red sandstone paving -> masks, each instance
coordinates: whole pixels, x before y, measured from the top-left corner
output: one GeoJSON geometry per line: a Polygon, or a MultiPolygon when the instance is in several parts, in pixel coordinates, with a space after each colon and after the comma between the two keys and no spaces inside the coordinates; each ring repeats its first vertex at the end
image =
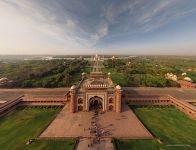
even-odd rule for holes
{"type": "MultiPolygon", "coordinates": [[[[98,123],[99,123],[101,128],[105,131],[105,132],[110,133],[105,136],[102,137],[114,137],[121,138],[119,137],[136,139],[141,138],[152,138],[152,136],[148,131],[138,119],[136,116],[127,105],[123,105],[123,111],[122,113],[110,112],[104,112],[106,113],[100,115],[98,123]]],[[[68,105],[63,108],[63,109],[56,118],[49,126],[40,136],[41,137],[48,137],[79,137],[77,136],[84,137],[93,137],[95,136],[90,134],[90,130],[87,129],[92,126],[91,125],[91,117],[93,117],[94,112],[86,112],[70,113],[68,109],[69,107],[68,105]]]]}
{"type": "Polygon", "coordinates": [[[111,136],[113,137],[120,138],[131,138],[135,139],[146,138],[152,138],[152,136],[149,132],[143,125],[139,120],[137,117],[129,107],[125,104],[123,104],[122,107],[122,111],[121,113],[111,112],[107,112],[103,115],[101,115],[100,120],[100,124],[105,128],[103,129],[108,130],[111,132],[111,136]]]}
{"type": "Polygon", "coordinates": [[[114,147],[112,142],[110,141],[113,139],[107,138],[101,139],[101,142],[98,144],[93,144],[92,147],[88,147],[88,144],[94,143],[92,141],[92,139],[87,138],[83,138],[82,140],[81,138],[77,147],[77,150],[114,150],[114,147]]]}

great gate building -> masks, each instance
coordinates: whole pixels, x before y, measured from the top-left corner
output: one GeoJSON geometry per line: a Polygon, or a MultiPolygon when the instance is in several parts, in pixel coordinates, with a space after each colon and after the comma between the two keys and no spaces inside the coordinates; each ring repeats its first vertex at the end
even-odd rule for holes
{"type": "Polygon", "coordinates": [[[89,75],[82,73],[82,79],[77,85],[73,85],[70,89],[68,93],[66,95],[66,99],[70,101],[69,106],[70,104],[70,112],[75,113],[73,112],[84,111],[89,111],[93,109],[100,109],[103,111],[110,111],[121,112],[121,99],[122,91],[120,86],[113,83],[110,72],[106,76],[103,70],[103,66],[102,62],[101,57],[96,54],[96,55],[93,60],[93,63],[92,70],[89,75]]]}

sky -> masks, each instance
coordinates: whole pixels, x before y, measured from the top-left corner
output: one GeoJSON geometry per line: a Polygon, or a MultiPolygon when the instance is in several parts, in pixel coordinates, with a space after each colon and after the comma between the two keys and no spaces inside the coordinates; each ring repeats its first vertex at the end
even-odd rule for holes
{"type": "Polygon", "coordinates": [[[47,54],[58,55],[62,54],[66,55],[79,54],[92,54],[96,53],[105,54],[112,54],[147,55],[196,55],[196,0],[0,0],[0,54],[47,54]]]}

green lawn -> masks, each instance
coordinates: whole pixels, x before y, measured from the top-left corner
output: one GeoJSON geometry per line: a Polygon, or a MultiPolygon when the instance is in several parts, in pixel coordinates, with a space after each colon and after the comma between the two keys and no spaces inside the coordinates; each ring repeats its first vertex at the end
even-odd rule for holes
{"type": "Polygon", "coordinates": [[[163,148],[165,147],[154,140],[149,139],[145,140],[124,140],[120,139],[122,140],[116,140],[116,145],[118,150],[158,150],[162,148],[163,148]]]}
{"type": "Polygon", "coordinates": [[[163,142],[163,144],[159,144],[154,140],[121,140],[117,141],[117,143],[121,142],[120,143],[118,147],[121,150],[121,148],[124,150],[123,147],[127,147],[127,149],[139,149],[143,150],[147,149],[158,149],[179,150],[186,150],[190,149],[195,150],[196,148],[196,120],[193,120],[186,116],[184,113],[173,107],[154,107],[150,106],[148,107],[137,107],[133,108],[133,109],[136,114],[144,124],[150,131],[154,135],[163,142]],[[150,148],[150,146],[153,146],[153,148],[150,148]]]}
{"type": "Polygon", "coordinates": [[[25,145],[28,139],[36,138],[40,133],[48,124],[60,110],[59,108],[31,108],[27,107],[25,108],[19,107],[15,112],[0,119],[0,149],[5,150],[21,150],[25,149],[32,150],[46,149],[44,150],[52,149],[56,149],[60,150],[63,149],[70,150],[68,149],[73,149],[74,144],[74,140],[68,140],[64,141],[60,140],[36,140],[30,145],[25,145]]]}
{"type": "Polygon", "coordinates": [[[30,145],[29,146],[28,145],[26,149],[29,150],[73,150],[75,143],[75,141],[71,139],[67,139],[65,140],[37,140],[30,145]]]}
{"type": "Polygon", "coordinates": [[[106,73],[110,72],[111,73],[113,82],[121,86],[125,86],[127,83],[127,81],[123,73],[117,72],[115,69],[111,68],[104,68],[104,72],[106,73]]]}

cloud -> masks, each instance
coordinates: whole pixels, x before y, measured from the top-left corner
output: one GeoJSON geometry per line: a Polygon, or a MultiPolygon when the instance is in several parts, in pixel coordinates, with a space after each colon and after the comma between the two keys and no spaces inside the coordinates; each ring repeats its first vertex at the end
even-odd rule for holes
{"type": "MultiPolygon", "coordinates": [[[[125,0],[121,1],[117,0],[82,0],[78,1],[66,0],[51,0],[43,1],[35,0],[31,1],[23,0],[2,0],[0,3],[0,17],[2,18],[0,21],[0,33],[1,31],[0,40],[4,42],[0,44],[0,49],[25,49],[36,49],[43,50],[44,48],[46,53],[48,49],[52,54],[58,49],[60,54],[66,52],[70,49],[75,49],[75,51],[86,49],[96,49],[104,45],[102,44],[108,40],[113,41],[112,39],[117,39],[119,43],[124,40],[128,40],[136,35],[145,34],[158,30],[166,25],[171,24],[175,20],[188,16],[196,12],[196,2],[191,0],[186,2],[182,0],[159,0],[161,1],[153,0],[131,0],[133,1],[125,0]]],[[[111,45],[114,43],[106,43],[111,45]]]]}

